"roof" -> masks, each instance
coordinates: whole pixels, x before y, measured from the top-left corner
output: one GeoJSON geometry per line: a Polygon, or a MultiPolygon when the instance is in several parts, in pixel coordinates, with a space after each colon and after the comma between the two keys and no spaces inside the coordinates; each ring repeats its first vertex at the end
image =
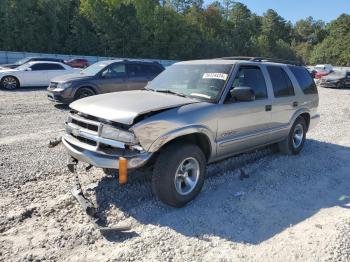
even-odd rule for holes
{"type": "Polygon", "coordinates": [[[205,59],[201,60],[195,60],[183,61],[175,63],[176,65],[183,64],[216,64],[227,64],[232,65],[238,62],[238,61],[233,60],[229,60],[213,59],[205,59]]]}
{"type": "Polygon", "coordinates": [[[25,64],[27,64],[32,65],[40,63],[53,64],[64,64],[60,62],[50,61],[31,61],[25,64]]]}
{"type": "Polygon", "coordinates": [[[278,59],[273,58],[253,57],[221,57],[223,58],[206,59],[200,60],[196,60],[180,62],[176,63],[177,64],[234,64],[240,62],[253,63],[260,64],[260,63],[276,65],[276,64],[281,65],[281,64],[288,65],[295,65],[299,66],[303,65],[301,63],[297,61],[293,61],[278,59]]]}

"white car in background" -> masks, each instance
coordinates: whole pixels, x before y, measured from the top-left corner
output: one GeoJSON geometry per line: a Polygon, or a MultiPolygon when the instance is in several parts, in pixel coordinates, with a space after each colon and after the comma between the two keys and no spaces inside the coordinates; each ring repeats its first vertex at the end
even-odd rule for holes
{"type": "Polygon", "coordinates": [[[314,69],[315,70],[318,72],[324,72],[328,74],[333,71],[333,66],[329,64],[319,64],[315,66],[314,69]]]}
{"type": "Polygon", "coordinates": [[[26,87],[49,86],[51,79],[57,76],[68,74],[75,73],[80,70],[71,67],[65,64],[58,62],[37,61],[27,63],[14,69],[8,69],[0,70],[0,87],[8,90],[12,90],[21,87],[19,86],[26,87]]]}

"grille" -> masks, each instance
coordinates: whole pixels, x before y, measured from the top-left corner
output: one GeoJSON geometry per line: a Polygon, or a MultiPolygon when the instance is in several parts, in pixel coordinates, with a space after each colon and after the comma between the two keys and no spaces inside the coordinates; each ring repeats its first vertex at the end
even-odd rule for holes
{"type": "Polygon", "coordinates": [[[109,145],[109,141],[106,139],[100,137],[100,133],[102,126],[102,122],[96,119],[92,119],[88,116],[75,113],[75,112],[71,111],[68,120],[66,124],[66,129],[69,134],[78,140],[82,143],[95,147],[95,150],[99,151],[112,153],[117,151],[121,148],[124,149],[124,144],[122,145],[118,144],[117,146],[113,146],[109,145]]]}
{"type": "Polygon", "coordinates": [[[92,124],[78,120],[74,118],[73,117],[71,122],[76,125],[89,130],[96,132],[98,132],[98,126],[94,124],[92,124]]]}
{"type": "Polygon", "coordinates": [[[79,140],[79,141],[87,144],[93,146],[97,146],[97,142],[83,137],[78,136],[74,136],[72,133],[72,136],[79,140]]]}

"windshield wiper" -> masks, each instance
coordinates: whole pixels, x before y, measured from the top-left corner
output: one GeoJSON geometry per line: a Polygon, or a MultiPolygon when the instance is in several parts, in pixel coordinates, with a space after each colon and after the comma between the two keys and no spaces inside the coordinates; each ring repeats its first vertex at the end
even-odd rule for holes
{"type": "Polygon", "coordinates": [[[178,93],[168,89],[155,89],[147,88],[147,90],[158,92],[162,93],[166,93],[175,95],[183,97],[186,97],[186,95],[182,93],[178,93]]]}
{"type": "Polygon", "coordinates": [[[186,95],[182,93],[178,93],[171,90],[166,89],[164,90],[157,90],[155,91],[164,93],[173,94],[178,96],[185,97],[186,97],[186,95]]]}

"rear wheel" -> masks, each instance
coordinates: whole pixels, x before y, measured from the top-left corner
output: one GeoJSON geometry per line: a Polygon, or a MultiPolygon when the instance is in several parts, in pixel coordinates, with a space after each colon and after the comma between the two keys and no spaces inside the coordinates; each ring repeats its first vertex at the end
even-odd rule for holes
{"type": "Polygon", "coordinates": [[[345,88],[345,83],[344,82],[341,82],[337,83],[336,87],[339,89],[341,89],[345,88]]]}
{"type": "Polygon", "coordinates": [[[306,129],[307,131],[305,120],[303,117],[299,116],[295,121],[291,129],[287,138],[283,141],[278,144],[279,148],[280,151],[285,154],[299,154],[299,153],[303,148],[305,142],[306,134],[306,129]]]}
{"type": "Polygon", "coordinates": [[[19,83],[18,79],[12,76],[6,76],[2,78],[0,84],[1,87],[8,90],[13,90],[19,88],[19,83]]]}
{"type": "Polygon", "coordinates": [[[195,198],[201,190],[204,182],[206,167],[206,159],[204,154],[198,146],[191,144],[171,144],[163,149],[155,163],[154,172],[152,179],[152,188],[155,195],[165,204],[176,207],[181,207],[183,206],[195,198]]]}
{"type": "Polygon", "coordinates": [[[87,97],[92,96],[96,94],[91,88],[81,88],[76,92],[75,96],[75,100],[81,99],[87,97]]]}

